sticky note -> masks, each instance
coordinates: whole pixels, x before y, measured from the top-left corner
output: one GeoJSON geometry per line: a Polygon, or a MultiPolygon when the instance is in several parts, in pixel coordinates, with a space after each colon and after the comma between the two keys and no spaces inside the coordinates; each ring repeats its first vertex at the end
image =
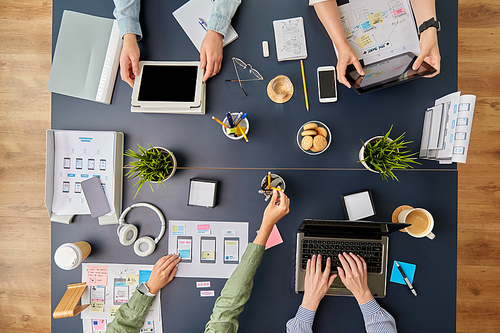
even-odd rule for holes
{"type": "Polygon", "coordinates": [[[214,297],[215,295],[214,290],[204,290],[200,291],[200,297],[214,297]]]}
{"type": "Polygon", "coordinates": [[[119,307],[110,307],[110,312],[109,316],[112,317],[114,317],[119,307]]]}
{"type": "Polygon", "coordinates": [[[191,251],[189,250],[179,250],[178,253],[180,258],[183,259],[190,259],[191,257],[191,253],[190,255],[191,251]]]}
{"type": "Polygon", "coordinates": [[[92,322],[93,326],[93,330],[96,331],[105,331],[106,329],[106,320],[104,319],[93,319],[92,322]]]}
{"type": "Polygon", "coordinates": [[[373,26],[375,25],[383,22],[382,14],[383,13],[380,12],[376,13],[368,15],[368,19],[371,26],[373,26]]]}
{"type": "Polygon", "coordinates": [[[223,235],[226,236],[236,236],[236,229],[223,229],[223,235]]]}
{"type": "Polygon", "coordinates": [[[143,282],[147,282],[149,280],[150,274],[151,276],[152,271],[148,270],[139,270],[139,276],[138,285],[142,284],[143,282]]]}
{"type": "Polygon", "coordinates": [[[402,7],[396,10],[393,10],[392,13],[394,16],[401,15],[399,14],[403,14],[405,13],[405,9],[402,7]]]}
{"type": "Polygon", "coordinates": [[[107,284],[107,273],[108,267],[106,266],[94,266],[91,265],[87,266],[87,282],[86,280],[87,285],[93,285],[106,286],[107,284]]]}
{"type": "MultiPolygon", "coordinates": [[[[399,261],[398,261],[403,271],[411,283],[413,283],[413,281],[416,269],[416,265],[399,261]]],[[[390,281],[396,283],[406,285],[406,284],[400,272],[395,263],[396,261],[393,264],[393,266],[390,281]]]]}
{"type": "Polygon", "coordinates": [[[131,286],[135,286],[139,285],[138,280],[139,282],[139,275],[135,274],[128,274],[130,275],[126,275],[126,285],[131,286]]]}
{"type": "Polygon", "coordinates": [[[90,308],[91,308],[91,312],[103,313],[104,311],[104,301],[91,301],[90,308]]]}
{"type": "Polygon", "coordinates": [[[197,225],[197,230],[198,234],[209,234],[211,233],[210,229],[210,225],[208,224],[203,224],[201,225],[197,225]]]}
{"type": "MultiPolygon", "coordinates": [[[[278,229],[276,225],[274,225],[270,235],[266,243],[266,247],[265,248],[266,250],[272,247],[280,244],[284,242],[283,241],[278,229]]],[[[259,232],[258,230],[257,233],[259,232]]]]}
{"type": "Polygon", "coordinates": [[[209,288],[210,286],[210,281],[204,281],[200,282],[196,282],[196,288],[209,288]]]}
{"type": "Polygon", "coordinates": [[[371,44],[372,42],[372,41],[368,33],[365,34],[357,38],[356,41],[357,42],[359,47],[362,48],[363,48],[371,44]]]}
{"type": "Polygon", "coordinates": [[[172,228],[172,235],[181,235],[181,236],[185,235],[185,225],[173,225],[172,228]]]}

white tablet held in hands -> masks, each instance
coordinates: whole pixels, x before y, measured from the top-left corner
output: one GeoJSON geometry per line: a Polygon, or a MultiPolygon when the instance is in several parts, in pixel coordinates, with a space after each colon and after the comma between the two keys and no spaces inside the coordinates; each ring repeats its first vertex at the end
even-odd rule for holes
{"type": "Polygon", "coordinates": [[[205,85],[202,81],[203,75],[203,71],[200,67],[200,62],[194,61],[179,62],[169,61],[142,61],[139,63],[140,69],[140,75],[136,78],[132,94],[131,111],[136,112],[180,113],[195,114],[204,114],[205,108],[205,85]]]}

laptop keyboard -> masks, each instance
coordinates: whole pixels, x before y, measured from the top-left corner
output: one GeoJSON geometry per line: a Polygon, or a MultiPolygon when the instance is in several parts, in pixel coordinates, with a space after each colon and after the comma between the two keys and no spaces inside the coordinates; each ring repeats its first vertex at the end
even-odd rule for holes
{"type": "Polygon", "coordinates": [[[321,254],[322,258],[322,267],[325,267],[327,258],[330,257],[332,265],[332,274],[336,272],[336,267],[342,267],[337,255],[345,252],[359,255],[364,259],[367,264],[367,273],[380,273],[382,268],[382,254],[383,247],[382,243],[374,241],[367,242],[351,241],[342,241],[311,239],[304,239],[302,242],[302,268],[306,270],[307,260],[312,258],[314,254],[321,254]]]}

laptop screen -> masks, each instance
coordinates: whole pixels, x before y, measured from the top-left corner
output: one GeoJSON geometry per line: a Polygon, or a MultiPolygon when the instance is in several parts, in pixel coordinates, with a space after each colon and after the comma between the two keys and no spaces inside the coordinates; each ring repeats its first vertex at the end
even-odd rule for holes
{"type": "Polygon", "coordinates": [[[308,219],[304,220],[298,230],[304,232],[306,236],[335,237],[355,237],[378,238],[380,237],[409,226],[409,224],[386,222],[358,221],[334,220],[321,220],[308,219]]]}

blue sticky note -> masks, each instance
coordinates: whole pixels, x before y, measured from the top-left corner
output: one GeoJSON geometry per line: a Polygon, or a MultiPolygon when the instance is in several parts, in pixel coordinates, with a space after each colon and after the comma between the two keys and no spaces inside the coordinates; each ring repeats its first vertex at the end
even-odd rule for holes
{"type": "Polygon", "coordinates": [[[147,270],[139,270],[139,284],[140,286],[143,282],[147,282],[148,281],[150,276],[152,272],[153,271],[147,270]]]}
{"type": "Polygon", "coordinates": [[[190,259],[191,257],[191,251],[189,250],[179,250],[178,253],[180,258],[183,259],[190,259]]]}
{"type": "MultiPolygon", "coordinates": [[[[402,269],[405,274],[411,283],[413,284],[413,281],[416,269],[416,265],[399,261],[398,262],[402,269]]],[[[406,285],[406,284],[399,270],[396,265],[396,260],[393,264],[392,272],[391,276],[390,281],[396,283],[406,285]]]]}

